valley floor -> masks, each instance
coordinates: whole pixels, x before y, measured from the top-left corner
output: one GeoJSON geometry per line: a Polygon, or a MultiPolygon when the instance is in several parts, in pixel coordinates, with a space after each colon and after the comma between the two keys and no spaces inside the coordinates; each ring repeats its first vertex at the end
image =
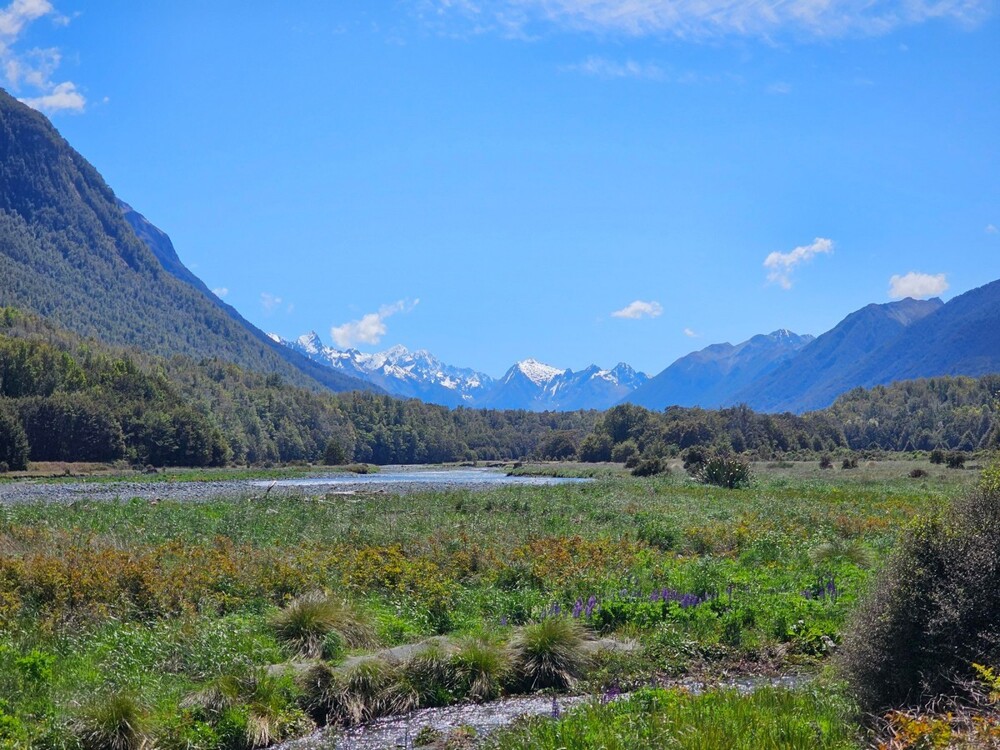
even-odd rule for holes
{"type": "MultiPolygon", "coordinates": [[[[139,484],[134,499],[105,497],[102,483],[43,486],[72,488],[73,502],[44,502],[45,496],[0,506],[0,747],[95,748],[135,731],[124,747],[211,748],[260,747],[314,731],[316,723],[368,721],[388,712],[537,692],[597,696],[581,709],[520,722],[485,741],[499,747],[631,747],[671,743],[678,747],[864,747],[870,745],[848,696],[829,669],[850,613],[905,525],[974,485],[978,473],[901,460],[824,470],[813,463],[756,465],[753,486],[737,491],[696,484],[676,469],[668,476],[636,480],[607,465],[592,482],[549,486],[520,485],[338,495],[321,489],[285,494],[239,483],[186,483],[183,497],[148,498],[139,484]],[[539,622],[559,630],[565,662],[541,675],[525,655],[539,622]],[[796,690],[764,687],[747,696],[725,688],[726,680],[741,674],[815,676],[796,690]],[[691,676],[724,684],[705,693],[663,688],[691,676]],[[364,657],[399,645],[427,643],[394,662],[364,657]],[[306,621],[311,600],[342,613],[325,624],[306,621]],[[612,649],[576,648],[596,638],[632,646],[612,649]]],[[[422,738],[439,747],[471,747],[472,737],[448,739],[427,729],[422,738]]],[[[528,473],[579,472],[593,468],[547,466],[528,473]]],[[[19,483],[3,482],[0,495],[18,491],[19,483]]]]}

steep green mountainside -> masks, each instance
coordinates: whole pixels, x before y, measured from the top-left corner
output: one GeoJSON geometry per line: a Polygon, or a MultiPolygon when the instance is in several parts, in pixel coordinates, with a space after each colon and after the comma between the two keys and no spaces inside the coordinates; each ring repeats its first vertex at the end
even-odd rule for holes
{"type": "MultiPolygon", "coordinates": [[[[69,330],[116,345],[131,346],[155,353],[218,357],[264,373],[277,373],[300,385],[317,388],[321,385],[335,390],[372,389],[370,385],[310,362],[307,358],[278,345],[208,293],[203,284],[182,265],[171,247],[159,257],[138,237],[114,195],[97,171],[60,136],[47,118],[0,91],[0,304],[37,312],[69,330]]],[[[151,245],[168,238],[153,227],[144,237],[151,245]]]]}

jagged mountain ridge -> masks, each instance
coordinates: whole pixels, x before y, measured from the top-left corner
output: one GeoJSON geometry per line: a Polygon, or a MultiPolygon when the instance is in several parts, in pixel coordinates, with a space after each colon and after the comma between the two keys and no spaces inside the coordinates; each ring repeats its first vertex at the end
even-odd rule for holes
{"type": "Polygon", "coordinates": [[[781,329],[769,334],[761,334],[735,345],[728,343],[714,344],[680,358],[644,385],[625,397],[623,401],[659,410],[669,405],[692,406],[715,408],[736,403],[739,391],[789,360],[814,339],[811,335],[799,335],[785,329],[781,329]]]}
{"type": "Polygon", "coordinates": [[[310,332],[293,341],[286,341],[271,333],[271,338],[319,363],[374,384],[394,395],[450,406],[471,405],[479,395],[493,386],[494,381],[489,376],[471,369],[451,366],[442,362],[425,350],[410,351],[403,346],[396,346],[384,352],[369,354],[353,349],[341,350],[325,345],[316,332],[310,332]]]}
{"type": "MultiPolygon", "coordinates": [[[[945,305],[940,299],[920,300],[908,299],[882,304],[870,304],[848,315],[832,329],[805,346],[795,357],[739,391],[734,398],[736,402],[745,403],[757,410],[772,412],[790,411],[801,412],[827,407],[842,393],[863,383],[859,377],[849,374],[863,361],[882,348],[887,346],[909,327],[939,311],[945,305]]],[[[901,353],[902,360],[907,358],[907,353],[901,353]]]]}
{"type": "Polygon", "coordinates": [[[291,342],[271,333],[274,340],[330,367],[374,383],[391,394],[451,406],[542,411],[564,411],[608,408],[646,381],[647,376],[622,363],[607,371],[595,365],[576,372],[556,368],[529,358],[516,363],[498,380],[473,369],[447,365],[425,350],[411,351],[401,345],[375,354],[363,353],[355,349],[339,350],[324,344],[316,332],[310,332],[291,342]]]}

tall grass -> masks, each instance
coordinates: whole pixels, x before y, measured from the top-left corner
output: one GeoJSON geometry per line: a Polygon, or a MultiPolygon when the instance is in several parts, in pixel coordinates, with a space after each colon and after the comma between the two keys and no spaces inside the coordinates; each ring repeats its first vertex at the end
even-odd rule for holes
{"type": "Polygon", "coordinates": [[[852,725],[850,706],[834,696],[761,687],[748,696],[734,691],[713,691],[700,695],[679,691],[644,689],[623,700],[589,704],[558,719],[540,716],[498,733],[487,742],[486,747],[495,750],[632,750],[638,748],[668,748],[682,750],[858,750],[862,747],[852,725]]]}
{"type": "Polygon", "coordinates": [[[584,674],[590,660],[590,654],[585,644],[589,637],[585,630],[574,620],[564,618],[550,617],[523,627],[510,641],[513,666],[522,687],[532,690],[547,688],[565,688],[573,686],[584,674]]]}

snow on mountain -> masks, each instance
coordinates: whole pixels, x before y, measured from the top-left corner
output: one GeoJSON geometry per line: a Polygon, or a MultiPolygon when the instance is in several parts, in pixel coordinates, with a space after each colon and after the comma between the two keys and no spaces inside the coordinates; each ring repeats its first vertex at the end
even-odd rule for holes
{"type": "Polygon", "coordinates": [[[494,380],[486,375],[467,368],[454,367],[443,363],[425,350],[410,351],[400,344],[378,353],[363,353],[356,349],[339,350],[325,345],[316,332],[310,332],[292,341],[284,341],[270,333],[271,337],[316,361],[378,385],[391,394],[407,398],[416,398],[429,402],[448,406],[471,405],[478,395],[492,386],[494,380]]]}
{"type": "Polygon", "coordinates": [[[557,377],[564,374],[566,371],[545,364],[530,358],[519,362],[515,366],[516,370],[522,374],[529,380],[536,385],[540,387],[557,377]]]}
{"type": "Polygon", "coordinates": [[[313,360],[380,386],[390,394],[450,406],[461,405],[478,408],[519,409],[541,411],[609,408],[648,380],[647,376],[622,363],[611,369],[603,369],[595,365],[577,372],[552,366],[531,358],[516,362],[499,381],[475,370],[447,365],[425,350],[411,351],[400,344],[378,353],[364,353],[355,349],[339,350],[325,345],[316,332],[311,332],[287,342],[274,334],[267,334],[274,340],[300,352],[313,360]]]}

